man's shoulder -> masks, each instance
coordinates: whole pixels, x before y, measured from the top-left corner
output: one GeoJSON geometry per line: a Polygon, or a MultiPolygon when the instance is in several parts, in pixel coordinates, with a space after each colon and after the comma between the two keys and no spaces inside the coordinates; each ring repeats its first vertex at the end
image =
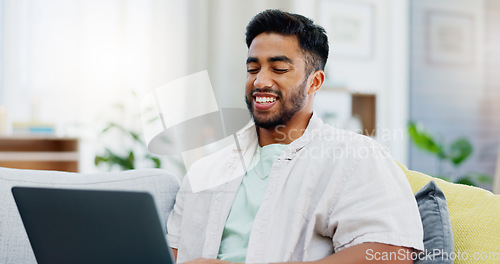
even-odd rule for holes
{"type": "Polygon", "coordinates": [[[386,147],[377,142],[374,138],[360,134],[356,132],[337,128],[325,124],[321,128],[315,139],[313,144],[310,145],[310,149],[321,150],[321,153],[327,153],[326,157],[334,157],[343,160],[352,160],[350,161],[361,159],[365,160],[381,158],[388,158],[392,159],[390,153],[386,147]]]}
{"type": "Polygon", "coordinates": [[[337,128],[332,126],[328,124],[324,124],[320,129],[318,136],[318,140],[324,144],[336,145],[343,144],[348,144],[352,146],[367,146],[378,145],[378,143],[372,138],[358,133],[353,131],[337,128]]]}

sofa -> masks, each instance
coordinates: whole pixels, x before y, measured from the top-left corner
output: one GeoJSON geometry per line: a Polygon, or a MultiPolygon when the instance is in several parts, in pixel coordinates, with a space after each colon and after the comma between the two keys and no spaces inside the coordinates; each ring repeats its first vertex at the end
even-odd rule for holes
{"type": "MultiPolygon", "coordinates": [[[[165,223],[173,206],[179,185],[178,179],[163,170],[155,169],[137,170],[112,173],[88,174],[82,174],[62,172],[25,170],[0,168],[0,264],[27,264],[36,263],[35,258],[11,193],[11,187],[19,186],[66,188],[144,191],[150,192],[154,197],[162,222],[165,223]]],[[[461,255],[456,258],[454,263],[465,264],[500,263],[500,255],[496,260],[493,254],[500,253],[500,196],[479,188],[445,182],[418,172],[408,170],[405,165],[399,165],[406,175],[414,192],[415,193],[430,181],[434,180],[444,193],[446,197],[453,233],[455,248],[455,252],[461,255]],[[474,259],[477,251],[479,259],[474,259]]]]}
{"type": "Polygon", "coordinates": [[[414,194],[433,179],[445,195],[450,219],[453,232],[454,248],[455,255],[453,259],[455,264],[500,264],[500,195],[496,195],[486,190],[479,188],[447,182],[418,172],[409,170],[405,165],[398,164],[407,176],[414,194]]]}
{"type": "Polygon", "coordinates": [[[175,197],[179,187],[179,180],[164,170],[158,169],[147,169],[118,172],[89,174],[49,171],[27,170],[0,168],[0,264],[35,264],[36,260],[10,189],[14,186],[41,187],[56,188],[79,189],[109,190],[138,191],[149,192],[153,197],[161,220],[166,230],[166,222],[175,201],[175,197]]]}

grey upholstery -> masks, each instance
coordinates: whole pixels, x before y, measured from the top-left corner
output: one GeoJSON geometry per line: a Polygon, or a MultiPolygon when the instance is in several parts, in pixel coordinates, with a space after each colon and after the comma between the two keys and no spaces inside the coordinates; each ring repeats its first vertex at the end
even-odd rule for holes
{"type": "Polygon", "coordinates": [[[36,261],[10,189],[14,186],[42,187],[55,188],[80,189],[144,191],[151,193],[154,198],[162,222],[166,226],[167,219],[173,206],[179,185],[178,179],[164,170],[156,169],[133,170],[121,172],[90,174],[84,174],[49,171],[24,170],[0,168],[0,264],[34,264],[36,261]]]}

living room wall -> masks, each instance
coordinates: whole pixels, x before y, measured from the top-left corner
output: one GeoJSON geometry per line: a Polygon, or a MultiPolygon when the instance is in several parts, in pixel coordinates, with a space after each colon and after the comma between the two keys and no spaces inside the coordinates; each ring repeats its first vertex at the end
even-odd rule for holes
{"type": "MultiPolygon", "coordinates": [[[[321,3],[335,2],[336,0],[275,0],[271,1],[193,0],[107,1],[89,0],[48,1],[5,0],[5,57],[3,61],[5,77],[2,82],[4,87],[4,104],[9,112],[9,121],[29,121],[34,114],[40,121],[56,123],[58,135],[81,137],[81,171],[94,171],[93,157],[106,146],[113,147],[121,145],[120,137],[102,141],[98,136],[108,120],[118,120],[129,124],[134,122],[132,117],[138,114],[138,100],[130,96],[130,91],[135,91],[139,98],[162,84],[201,70],[208,70],[215,93],[220,107],[244,107],[243,92],[246,52],[244,37],[245,26],[253,15],[268,8],[276,8],[304,14],[321,23],[318,13],[321,3]],[[117,111],[116,104],[125,105],[126,112],[117,111]]],[[[335,76],[350,89],[375,93],[377,97],[377,124],[380,129],[405,132],[408,116],[408,64],[409,0],[366,0],[367,4],[373,7],[374,14],[372,38],[373,56],[364,60],[352,60],[339,57],[333,42],[328,75],[335,76]]],[[[408,154],[406,134],[396,140],[379,138],[399,161],[406,163],[408,154]]],[[[343,2],[358,3],[354,0],[337,0],[343,2]]]]}
{"type": "MultiPolygon", "coordinates": [[[[324,86],[325,90],[330,86],[336,86],[347,90],[351,93],[366,93],[376,95],[376,129],[380,133],[375,133],[375,138],[386,147],[397,160],[403,163],[408,162],[408,141],[406,129],[408,119],[409,61],[409,0],[368,0],[364,1],[348,0],[322,0],[304,1],[296,0],[294,4],[294,10],[314,18],[316,22],[323,24],[327,31],[332,29],[328,22],[334,16],[345,10],[349,12],[345,22],[349,23],[349,16],[354,16],[358,21],[354,20],[354,28],[362,28],[366,26],[369,37],[363,43],[357,55],[355,48],[347,48],[349,52],[340,50],[334,39],[329,40],[331,50],[327,66],[327,82],[324,86]],[[368,9],[370,13],[368,17],[362,12],[368,9]],[[344,6],[344,10],[334,9],[344,6]],[[330,18],[321,17],[330,14],[330,18]]],[[[345,93],[331,93],[326,101],[319,97],[317,99],[318,103],[326,105],[338,114],[349,117],[352,105],[334,99],[346,97],[345,93]]],[[[359,43],[353,42],[353,46],[359,43]]]]}
{"type": "Polygon", "coordinates": [[[498,72],[499,51],[498,24],[500,17],[498,2],[486,0],[467,0],[453,1],[447,0],[431,1],[413,0],[411,7],[411,67],[410,116],[411,120],[419,122],[437,139],[447,144],[460,137],[465,137],[472,143],[473,149],[472,156],[456,169],[451,163],[440,163],[437,158],[414,147],[410,148],[410,168],[434,175],[450,176],[453,180],[470,172],[475,172],[494,175],[500,140],[500,121],[498,117],[499,110],[497,102],[500,98],[498,72]]]}
{"type": "Polygon", "coordinates": [[[38,1],[24,0],[6,0],[4,13],[5,28],[3,70],[3,91],[1,99],[8,112],[9,123],[37,121],[55,124],[57,136],[80,137],[80,170],[84,172],[95,171],[94,156],[107,148],[120,148],[124,139],[120,135],[103,139],[99,135],[108,122],[115,121],[140,130],[139,109],[140,98],[154,89],[168,82],[202,70],[208,70],[220,107],[244,107],[243,94],[245,75],[246,46],[244,40],[245,26],[253,15],[268,8],[289,9],[290,1],[280,0],[268,1],[190,0],[152,0],[148,1],[114,0],[103,2],[99,0],[38,1]],[[136,97],[131,96],[131,91],[135,91],[136,97]]]}
{"type": "Polygon", "coordinates": [[[8,112],[9,122],[29,122],[35,119],[39,122],[52,123],[56,128],[56,136],[80,137],[80,171],[95,171],[94,156],[106,147],[120,146],[124,140],[120,136],[100,142],[100,134],[106,123],[116,120],[140,129],[140,124],[134,116],[138,115],[139,100],[131,98],[131,91],[135,92],[139,98],[158,85],[185,75],[188,61],[184,59],[187,55],[186,38],[188,14],[184,1],[91,1],[70,0],[66,1],[51,0],[45,1],[17,0],[6,0],[4,5],[3,78],[3,102],[8,112]],[[125,111],[120,111],[116,105],[122,105],[125,111]]]}

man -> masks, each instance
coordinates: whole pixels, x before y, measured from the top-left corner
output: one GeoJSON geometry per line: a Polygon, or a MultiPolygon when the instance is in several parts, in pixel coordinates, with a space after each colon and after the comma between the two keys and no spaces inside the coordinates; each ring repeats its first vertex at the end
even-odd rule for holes
{"type": "Polygon", "coordinates": [[[367,137],[329,127],[312,113],[313,97],[325,81],[324,68],[328,54],[328,42],[324,30],[305,17],[276,10],[267,10],[255,16],[247,27],[246,40],[248,48],[246,94],[246,102],[254,121],[238,133],[238,145],[232,146],[200,160],[191,167],[188,174],[228,179],[227,184],[194,193],[186,176],[167,226],[169,243],[178,262],[211,263],[238,262],[257,263],[314,261],[318,263],[413,263],[407,256],[414,250],[423,250],[423,233],[417,206],[405,176],[392,159],[377,143],[367,137]]]}

